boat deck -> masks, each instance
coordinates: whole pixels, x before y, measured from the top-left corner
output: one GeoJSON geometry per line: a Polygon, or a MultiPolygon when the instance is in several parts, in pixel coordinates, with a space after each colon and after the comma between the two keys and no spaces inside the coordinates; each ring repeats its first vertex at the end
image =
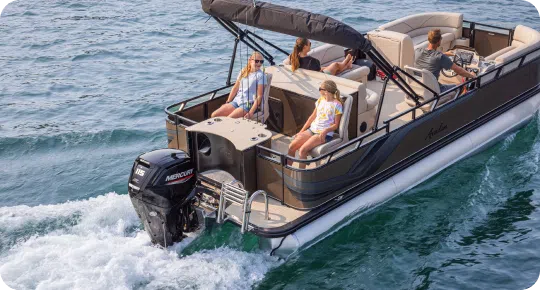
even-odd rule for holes
{"type": "MultiPolygon", "coordinates": [[[[301,211],[281,204],[281,203],[269,197],[269,220],[265,220],[265,204],[263,195],[258,195],[253,201],[251,209],[251,214],[249,220],[250,224],[262,228],[273,228],[282,226],[297,219],[309,211],[301,211]]],[[[243,215],[242,206],[237,204],[231,204],[224,210],[228,215],[236,217],[242,217],[243,215]]]]}
{"type": "MultiPolygon", "coordinates": [[[[394,84],[388,83],[381,112],[380,118],[378,124],[379,127],[384,125],[384,121],[405,111],[411,108],[405,101],[405,93],[394,84]]],[[[406,124],[412,120],[411,114],[407,114],[392,122],[392,126],[391,130],[396,129],[406,124]]],[[[383,82],[376,80],[368,81],[367,88],[379,94],[382,92],[383,82]]],[[[419,116],[423,114],[423,110],[417,109],[416,112],[416,116],[419,116]]]]}

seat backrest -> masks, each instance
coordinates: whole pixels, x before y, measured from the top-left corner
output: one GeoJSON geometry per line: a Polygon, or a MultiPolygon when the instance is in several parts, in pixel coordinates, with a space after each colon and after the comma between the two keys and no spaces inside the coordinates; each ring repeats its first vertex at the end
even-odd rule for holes
{"type": "Polygon", "coordinates": [[[392,64],[398,66],[403,69],[406,66],[413,66],[415,53],[412,38],[406,34],[392,31],[376,30],[367,33],[368,38],[376,49],[392,64]]]}
{"type": "Polygon", "coordinates": [[[321,65],[327,64],[327,63],[335,61],[344,57],[344,48],[340,46],[332,44],[325,44],[315,48],[308,52],[308,56],[314,57],[320,61],[321,65]]]}
{"type": "MultiPolygon", "coordinates": [[[[497,56],[495,60],[498,64],[507,62],[519,56],[527,53],[539,47],[540,47],[540,32],[527,26],[519,25],[515,29],[511,46],[512,49],[505,48],[506,52],[497,56]]],[[[540,51],[538,51],[527,57],[527,61],[531,60],[537,56],[540,55],[540,51]]],[[[497,53],[493,54],[496,55],[497,53]]]]}
{"type": "Polygon", "coordinates": [[[526,26],[520,25],[519,25],[515,28],[512,42],[512,46],[530,45],[534,45],[540,42],[540,33],[534,29],[531,28],[526,26]]]}
{"type": "MultiPolygon", "coordinates": [[[[320,63],[322,65],[332,62],[344,57],[344,48],[340,46],[332,44],[324,44],[309,51],[307,55],[316,58],[320,63]]],[[[282,64],[286,65],[290,65],[290,61],[289,56],[283,60],[282,64]]]]}
{"type": "Polygon", "coordinates": [[[269,116],[269,103],[268,103],[271,84],[272,78],[272,74],[268,73],[265,73],[267,81],[264,88],[263,95],[263,99],[260,106],[259,107],[259,111],[255,114],[253,115],[252,120],[256,120],[262,123],[266,122],[266,121],[269,116]]]}
{"type": "Polygon", "coordinates": [[[345,142],[349,140],[348,135],[348,126],[352,107],[353,99],[350,95],[343,95],[341,96],[343,103],[343,112],[338,129],[338,133],[340,138],[345,142]]]}
{"type": "Polygon", "coordinates": [[[409,16],[398,19],[383,25],[378,28],[380,30],[384,30],[393,31],[409,35],[409,36],[414,37],[421,35],[426,35],[432,29],[440,29],[442,33],[453,33],[456,39],[462,37],[463,17],[463,13],[432,12],[427,13],[423,13],[409,16]]]}
{"type": "MultiPolygon", "coordinates": [[[[425,69],[420,69],[412,67],[406,66],[405,69],[406,72],[417,79],[417,80],[421,82],[438,94],[440,94],[440,88],[437,80],[433,74],[429,71],[425,69]]],[[[432,99],[434,97],[433,93],[422,86],[413,80],[406,76],[406,81],[417,94],[421,97],[421,102],[432,99]]]]}

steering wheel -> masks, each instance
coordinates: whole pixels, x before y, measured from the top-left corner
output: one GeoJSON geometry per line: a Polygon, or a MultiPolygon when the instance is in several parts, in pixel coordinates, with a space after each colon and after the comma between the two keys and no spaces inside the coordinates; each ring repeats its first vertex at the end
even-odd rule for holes
{"type": "MultiPolygon", "coordinates": [[[[464,61],[462,57],[458,54],[455,54],[454,56],[453,63],[463,68],[464,66],[464,61]]],[[[451,69],[448,70],[444,69],[440,71],[443,75],[449,78],[451,78],[457,76],[457,73],[451,69]]]]}

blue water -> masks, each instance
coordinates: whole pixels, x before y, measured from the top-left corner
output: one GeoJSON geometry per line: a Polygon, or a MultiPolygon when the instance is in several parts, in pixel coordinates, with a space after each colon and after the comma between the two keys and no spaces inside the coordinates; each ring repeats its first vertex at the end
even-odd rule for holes
{"type": "MultiPolygon", "coordinates": [[[[536,119],[525,128],[491,149],[457,164],[393,201],[358,219],[328,238],[285,262],[258,251],[256,237],[239,233],[238,228],[228,225],[195,235],[165,251],[151,246],[128,199],[126,182],[133,161],[138,154],[166,146],[164,106],[224,85],[234,39],[201,11],[199,1],[34,1],[20,0],[7,5],[0,17],[0,186],[0,276],[14,289],[244,289],[248,288],[277,289],[317,288],[338,289],[525,289],[536,281],[540,272],[540,173],[538,167],[540,155],[540,122],[536,119]]],[[[468,20],[508,27],[524,24],[540,30],[539,15],[532,5],[524,1],[350,1],[280,1],[271,2],[323,13],[343,21],[360,31],[368,31],[384,23],[409,14],[436,10],[462,12],[468,20]]],[[[295,38],[257,30],[256,32],[287,50],[291,49],[295,38]]],[[[242,46],[240,60],[245,61],[246,48],[242,46]]]]}

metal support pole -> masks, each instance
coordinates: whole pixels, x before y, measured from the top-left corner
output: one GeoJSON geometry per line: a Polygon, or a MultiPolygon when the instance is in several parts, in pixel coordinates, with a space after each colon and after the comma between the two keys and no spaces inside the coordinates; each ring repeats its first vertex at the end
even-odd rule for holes
{"type": "Polygon", "coordinates": [[[232,58],[230,64],[228,75],[226,83],[227,86],[230,86],[231,84],[232,71],[233,71],[235,61],[237,49],[239,41],[238,37],[237,39],[236,37],[233,51],[232,58]]]}
{"type": "Polygon", "coordinates": [[[248,34],[250,34],[254,36],[256,38],[262,41],[266,44],[283,53],[288,56],[290,53],[284,50],[270,42],[261,37],[254,33],[250,31],[248,31],[248,34]]]}
{"type": "Polygon", "coordinates": [[[259,51],[259,52],[264,55],[262,56],[270,62],[273,63],[273,57],[263,48],[251,38],[250,38],[248,34],[249,30],[243,31],[235,24],[231,21],[223,20],[219,20],[223,21],[223,25],[225,25],[231,30],[235,31],[235,34],[238,35],[239,39],[244,43],[254,50],[259,51]],[[247,42],[246,39],[249,40],[250,43],[247,42]]]}
{"type": "Polygon", "coordinates": [[[385,93],[388,81],[388,77],[384,82],[383,86],[380,99],[379,100],[378,108],[376,117],[375,121],[375,125],[372,129],[372,131],[374,131],[378,130],[378,125],[382,109],[382,106],[384,101],[385,93]]]}
{"type": "Polygon", "coordinates": [[[393,78],[394,72],[393,70],[387,71],[385,70],[389,69],[386,66],[385,60],[377,58],[376,54],[372,53],[377,50],[373,49],[372,50],[367,52],[366,54],[383,70],[390,80],[400,88],[404,93],[408,95],[414,100],[417,105],[419,105],[419,98],[414,91],[412,92],[407,90],[401,83],[397,81],[393,78]]]}

